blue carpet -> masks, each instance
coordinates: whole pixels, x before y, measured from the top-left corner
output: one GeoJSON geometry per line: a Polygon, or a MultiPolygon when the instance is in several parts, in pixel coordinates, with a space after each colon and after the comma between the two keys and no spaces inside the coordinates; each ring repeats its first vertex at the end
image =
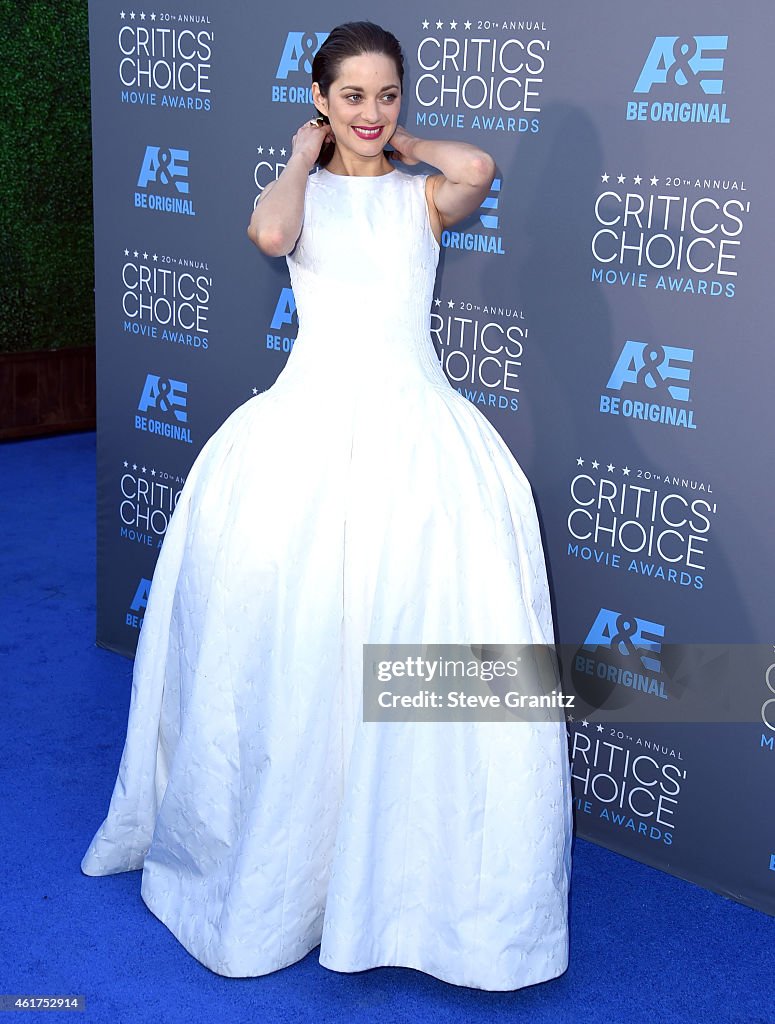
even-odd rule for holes
{"type": "Polygon", "coordinates": [[[354,1022],[476,1024],[493,1020],[553,1024],[590,1022],[684,1024],[772,1024],[775,1020],[772,980],[775,961],[775,919],[582,840],[575,842],[572,892],[570,968],[562,978],[511,993],[489,993],[453,986],[406,968],[379,968],[357,974],[336,974],[321,967],[313,950],[301,963],[257,979],[225,979],[214,974],[193,959],[141,902],[139,871],[97,879],[81,875],[79,863],[106,810],[123,748],[131,680],[131,661],[95,646],[95,435],[84,433],[0,445],[0,601],[0,674],[3,701],[0,791],[2,799],[4,892],[0,922],[0,994],[85,995],[90,1022],[354,1022]]]}

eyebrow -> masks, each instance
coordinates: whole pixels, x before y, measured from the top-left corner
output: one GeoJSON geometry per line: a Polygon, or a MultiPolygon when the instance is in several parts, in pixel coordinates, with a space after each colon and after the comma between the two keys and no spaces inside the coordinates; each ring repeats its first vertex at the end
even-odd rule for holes
{"type": "MultiPolygon", "coordinates": [[[[340,91],[351,90],[361,92],[365,91],[362,86],[348,85],[340,87],[340,91]]],[[[389,89],[398,89],[400,88],[398,84],[391,84],[381,88],[379,91],[383,92],[389,89]]]]}

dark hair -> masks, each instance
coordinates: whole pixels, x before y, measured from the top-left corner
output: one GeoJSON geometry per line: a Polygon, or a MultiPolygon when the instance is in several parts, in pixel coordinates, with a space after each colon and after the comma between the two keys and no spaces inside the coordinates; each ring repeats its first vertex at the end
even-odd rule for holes
{"type": "MultiPolygon", "coordinates": [[[[323,96],[327,96],[331,85],[338,76],[342,62],[350,57],[365,54],[381,54],[394,60],[402,89],[404,74],[404,56],[398,39],[390,32],[371,22],[361,21],[344,23],[334,28],[316,53],[312,63],[312,81],[317,82],[323,96]]],[[[325,166],[331,159],[335,150],[334,143],[325,143],[322,148],[318,161],[319,166],[325,166]]]]}

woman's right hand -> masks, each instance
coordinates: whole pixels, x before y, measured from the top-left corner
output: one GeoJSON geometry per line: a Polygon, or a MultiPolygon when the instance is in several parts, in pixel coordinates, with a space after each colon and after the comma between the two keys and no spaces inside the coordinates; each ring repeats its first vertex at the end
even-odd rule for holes
{"type": "Polygon", "coordinates": [[[334,136],[328,123],[320,125],[314,119],[313,122],[307,121],[297,130],[292,139],[292,155],[297,156],[307,163],[309,171],[313,168],[319,157],[322,146],[327,141],[331,142],[335,141],[334,136]]]}

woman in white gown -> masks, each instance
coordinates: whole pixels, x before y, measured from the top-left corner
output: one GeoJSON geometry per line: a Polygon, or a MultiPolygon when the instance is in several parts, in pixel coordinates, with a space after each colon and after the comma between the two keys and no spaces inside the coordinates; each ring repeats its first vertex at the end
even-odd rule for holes
{"type": "Polygon", "coordinates": [[[568,963],[567,910],[572,820],[565,727],[561,722],[363,721],[362,662],[364,643],[553,644],[553,633],[544,557],[530,485],[503,441],[484,416],[447,382],[430,339],[430,311],[441,229],[475,211],[491,186],[495,167],[489,155],[465,143],[418,140],[397,126],[404,70],[396,38],[367,22],[334,29],[315,58],[313,96],[326,119],[299,128],[287,167],[258,203],[248,233],[264,253],[287,256],[298,313],[298,338],[274,386],[240,406],[205,444],[187,477],[157,562],[135,660],[127,736],[108,813],[81,862],[84,874],[101,875],[142,868],[141,898],[193,956],[221,976],[260,976],[293,963],[320,944],[320,964],[343,973],[389,964],[415,968],[454,984],[493,990],[513,989],[559,976],[568,963]],[[423,160],[441,171],[431,177],[397,170],[383,152],[388,140],[406,166],[423,160]]]}

